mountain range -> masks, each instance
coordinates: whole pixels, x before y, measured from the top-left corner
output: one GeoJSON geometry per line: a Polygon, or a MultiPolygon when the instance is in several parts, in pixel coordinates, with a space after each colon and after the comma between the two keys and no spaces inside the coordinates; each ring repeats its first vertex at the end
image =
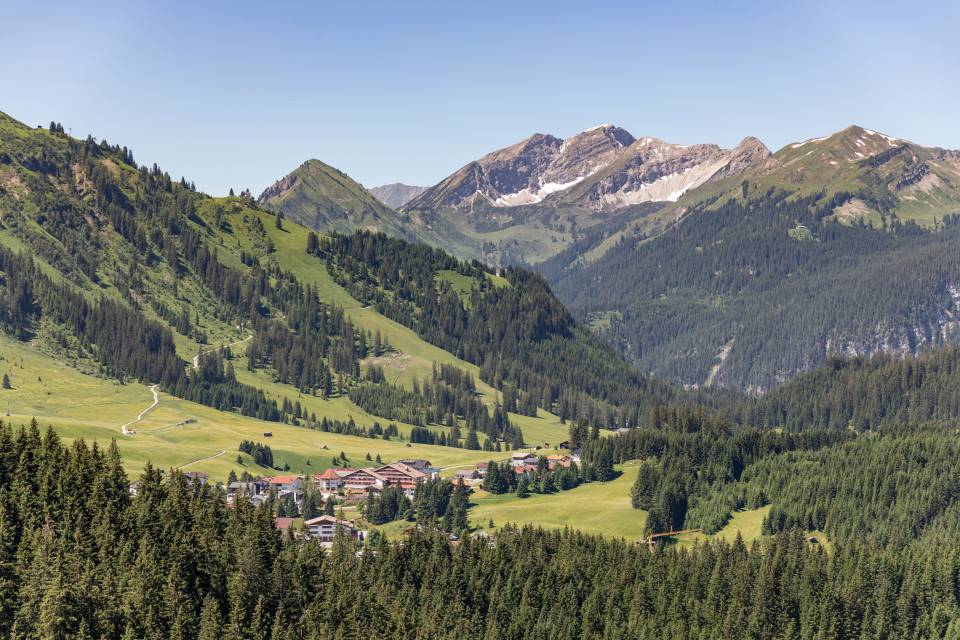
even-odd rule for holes
{"type": "Polygon", "coordinates": [[[648,136],[638,138],[619,126],[602,125],[566,138],[539,133],[473,161],[393,210],[351,181],[351,192],[364,207],[333,207],[327,194],[346,177],[329,170],[302,177],[305,165],[260,196],[262,204],[319,229],[373,228],[410,240],[424,242],[497,267],[518,264],[537,268],[579,319],[589,323],[643,369],[689,386],[720,385],[760,392],[823,362],[830,354],[911,353],[953,338],[960,280],[941,253],[949,250],[953,214],[960,212],[960,152],[920,145],[855,125],[829,135],[790,143],[772,154],[760,140],[748,136],[731,150],[712,144],[673,144],[648,136]],[[894,302],[864,290],[899,279],[906,272],[927,288],[905,287],[903,297],[894,302]],[[773,326],[794,324],[800,317],[808,320],[778,341],[773,326]],[[811,319],[811,305],[827,305],[832,310],[811,319]],[[688,279],[656,277],[666,267],[688,279]],[[760,344],[745,344],[745,335],[767,336],[760,344]],[[311,179],[329,185],[310,187],[311,179]]]}

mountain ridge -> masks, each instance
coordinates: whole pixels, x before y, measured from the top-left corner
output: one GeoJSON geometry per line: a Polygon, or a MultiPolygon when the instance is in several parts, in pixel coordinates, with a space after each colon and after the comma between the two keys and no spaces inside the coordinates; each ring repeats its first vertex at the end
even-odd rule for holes
{"type": "Polygon", "coordinates": [[[368,189],[371,194],[384,204],[394,209],[398,209],[427,189],[427,187],[409,185],[398,182],[372,187],[368,189]]]}

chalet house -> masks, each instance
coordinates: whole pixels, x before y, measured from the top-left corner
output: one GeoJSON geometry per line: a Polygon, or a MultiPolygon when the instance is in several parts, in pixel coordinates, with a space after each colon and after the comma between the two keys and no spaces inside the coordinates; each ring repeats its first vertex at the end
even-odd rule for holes
{"type": "Polygon", "coordinates": [[[385,477],[380,475],[375,471],[365,468],[357,469],[342,477],[344,491],[349,494],[364,493],[368,493],[372,492],[378,494],[388,481],[385,477]]]}
{"type": "Polygon", "coordinates": [[[511,457],[511,465],[514,466],[531,464],[536,465],[538,461],[538,457],[532,453],[514,452],[511,457]]]}
{"type": "Polygon", "coordinates": [[[337,469],[333,468],[327,468],[323,473],[314,474],[313,479],[315,485],[324,493],[332,493],[341,489],[344,485],[343,478],[337,469]]]}
{"type": "Polygon", "coordinates": [[[415,468],[400,462],[396,462],[382,466],[376,469],[376,473],[387,479],[391,485],[397,485],[412,494],[415,488],[417,483],[428,478],[428,474],[415,468]]]}
{"type": "Polygon", "coordinates": [[[338,532],[342,532],[354,539],[362,539],[362,532],[356,529],[354,521],[342,520],[330,515],[323,515],[304,522],[307,532],[307,537],[318,541],[324,544],[332,544],[338,532]]]}
{"type": "Polygon", "coordinates": [[[457,470],[452,480],[454,484],[459,484],[461,483],[467,486],[471,486],[476,484],[479,481],[480,477],[476,470],[457,470]]]}
{"type": "Polygon", "coordinates": [[[208,476],[205,472],[195,471],[185,472],[184,475],[189,483],[196,483],[202,486],[206,484],[208,480],[208,476]]]}
{"type": "Polygon", "coordinates": [[[248,481],[250,482],[236,481],[229,483],[227,490],[227,504],[233,504],[236,500],[238,496],[246,496],[251,504],[258,505],[266,501],[269,493],[269,483],[263,480],[248,481]]]}
{"type": "Polygon", "coordinates": [[[548,469],[553,470],[559,467],[564,468],[569,468],[573,463],[571,456],[561,455],[551,455],[547,457],[548,469]]]}
{"type": "Polygon", "coordinates": [[[275,491],[278,496],[282,496],[290,493],[299,494],[303,488],[303,483],[301,477],[294,475],[283,475],[268,478],[267,481],[271,490],[275,491]]]}
{"type": "Polygon", "coordinates": [[[480,478],[485,478],[488,468],[488,462],[482,462],[477,464],[474,473],[476,474],[475,477],[480,478]]]}

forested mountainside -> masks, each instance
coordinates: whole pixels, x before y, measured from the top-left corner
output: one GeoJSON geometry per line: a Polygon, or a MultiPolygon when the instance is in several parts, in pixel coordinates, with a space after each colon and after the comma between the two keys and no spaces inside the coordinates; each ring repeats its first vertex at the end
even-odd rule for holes
{"type": "Polygon", "coordinates": [[[759,426],[780,427],[793,431],[811,428],[823,428],[869,430],[884,426],[933,422],[952,424],[960,417],[960,347],[950,346],[923,352],[914,358],[881,353],[870,357],[832,357],[821,366],[809,372],[801,374],[743,407],[743,411],[736,419],[741,423],[759,426]]]}
{"type": "Polygon", "coordinates": [[[4,116],[0,124],[0,203],[3,207],[0,254],[0,322],[8,334],[36,345],[47,354],[103,376],[158,384],[168,394],[267,420],[317,425],[322,418],[304,411],[297,397],[348,397],[379,417],[459,427],[444,443],[476,447],[485,434],[491,448],[498,442],[523,444],[523,435],[506,413],[536,415],[539,408],[611,426],[633,426],[645,420],[656,404],[691,402],[681,391],[637,375],[621,357],[576,324],[537,276],[515,268],[500,279],[477,263],[462,263],[437,250],[366,232],[317,238],[282,216],[261,211],[247,195],[216,200],[198,192],[185,180],[175,181],[157,167],[138,166],[127,149],[102,142],[73,140],[57,125],[34,130],[4,116]],[[429,381],[446,391],[428,394],[414,386],[399,393],[370,359],[396,349],[369,329],[358,326],[312,283],[331,276],[358,299],[417,332],[424,340],[478,366],[481,378],[499,391],[495,403],[450,402],[473,383],[450,373],[429,381]],[[237,366],[286,386],[288,396],[267,398],[257,377],[238,376],[237,366]],[[233,363],[229,350],[217,351],[216,335],[246,342],[244,363],[233,363]],[[277,254],[276,241],[300,234],[302,261],[277,254]],[[193,363],[179,344],[210,345],[193,363]]]}
{"type": "Polygon", "coordinates": [[[351,236],[333,234],[318,241],[311,253],[324,260],[334,277],[358,299],[374,306],[382,314],[414,329],[423,339],[479,366],[481,379],[502,390],[508,410],[535,414],[537,407],[556,411],[562,419],[586,417],[592,422],[606,426],[632,426],[649,421],[653,407],[672,402],[687,402],[694,396],[639,374],[607,346],[575,322],[538,275],[518,268],[505,269],[500,276],[480,262],[460,262],[442,251],[367,232],[359,232],[351,236]]]}
{"type": "Polygon", "coordinates": [[[892,221],[882,230],[863,223],[843,224],[836,220],[833,211],[854,196],[840,193],[824,203],[820,193],[800,199],[783,192],[770,191],[744,200],[735,198],[713,208],[708,202],[691,209],[682,220],[655,238],[626,238],[597,261],[582,269],[547,271],[558,294],[578,316],[587,319],[644,370],[677,382],[763,391],[823,362],[831,354],[857,355],[884,351],[906,354],[953,340],[956,333],[956,298],[960,269],[955,248],[960,230],[951,216],[942,217],[939,231],[926,230],[914,224],[892,221]]]}
{"type": "MultiPolygon", "coordinates": [[[[953,339],[957,282],[950,246],[956,233],[952,217],[960,211],[960,152],[922,146],[853,125],[832,135],[790,144],[772,154],[752,137],[729,151],[713,145],[674,145],[605,124],[565,139],[539,134],[476,160],[405,204],[403,229],[369,225],[390,235],[422,241],[494,266],[534,265],[577,319],[589,324],[644,371],[689,386],[724,386],[757,394],[821,363],[831,354],[911,353],[953,339]],[[877,295],[892,283],[899,295],[877,295]]],[[[303,203],[321,203],[303,190],[303,203]]]]}

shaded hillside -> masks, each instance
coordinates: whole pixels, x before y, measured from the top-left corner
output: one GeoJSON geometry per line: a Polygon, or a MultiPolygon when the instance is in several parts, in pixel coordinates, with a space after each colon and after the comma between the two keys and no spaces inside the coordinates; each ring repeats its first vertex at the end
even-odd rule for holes
{"type": "Polygon", "coordinates": [[[960,347],[951,347],[925,352],[916,357],[901,358],[883,354],[867,358],[831,358],[823,366],[801,375],[754,401],[740,419],[759,426],[783,427],[794,431],[813,428],[844,429],[850,427],[860,430],[872,429],[890,425],[932,422],[952,423],[960,417],[960,347]]]}
{"type": "Polygon", "coordinates": [[[960,289],[960,266],[955,249],[960,230],[949,217],[940,232],[925,231],[916,226],[893,223],[885,230],[837,222],[832,212],[855,195],[843,192],[824,202],[820,193],[799,200],[784,193],[769,192],[747,200],[733,199],[715,207],[709,201],[689,211],[681,221],[654,238],[635,237],[623,240],[595,262],[583,268],[567,269],[557,266],[548,274],[560,298],[645,370],[685,384],[712,384],[752,390],[766,390],[800,372],[820,365],[830,354],[867,354],[879,351],[913,353],[923,346],[951,341],[956,335],[957,293],[960,289]]]}

